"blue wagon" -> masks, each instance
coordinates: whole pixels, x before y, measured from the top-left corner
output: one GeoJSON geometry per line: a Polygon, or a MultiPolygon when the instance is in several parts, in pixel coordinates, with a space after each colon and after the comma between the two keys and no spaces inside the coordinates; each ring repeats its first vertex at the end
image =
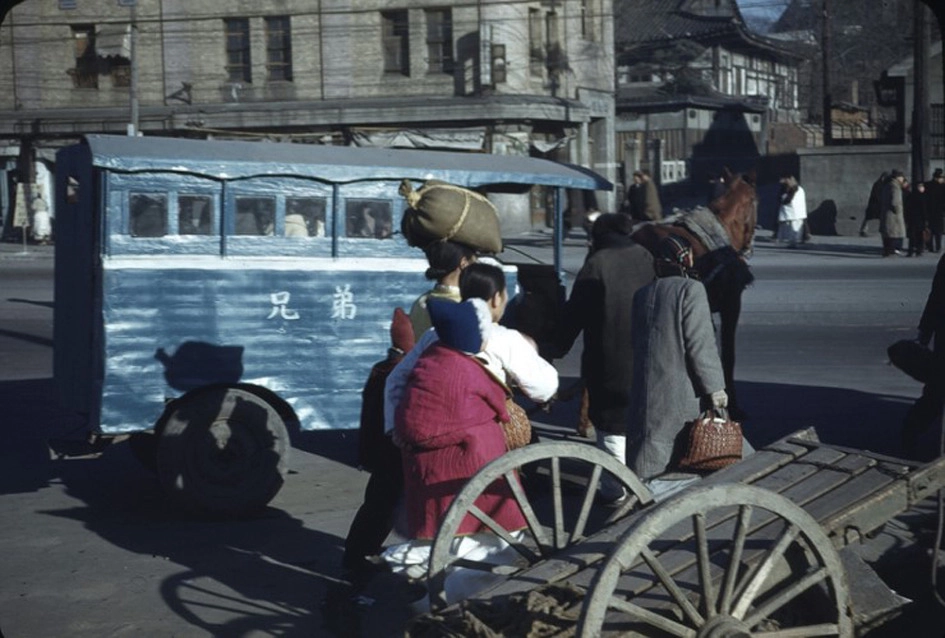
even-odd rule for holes
{"type": "Polygon", "coordinates": [[[165,488],[185,505],[214,512],[239,513],[267,504],[283,484],[291,429],[348,429],[358,427],[361,389],[370,366],[388,348],[391,308],[408,305],[427,288],[423,252],[409,246],[399,231],[406,203],[396,190],[404,178],[418,186],[432,178],[487,192],[524,192],[533,185],[551,186],[555,195],[555,244],[560,249],[563,189],[610,189],[608,181],[585,169],[533,158],[425,151],[108,136],[90,136],[58,153],[56,171],[57,228],[54,377],[65,405],[86,416],[91,431],[104,436],[155,433],[158,473],[165,488]]]}

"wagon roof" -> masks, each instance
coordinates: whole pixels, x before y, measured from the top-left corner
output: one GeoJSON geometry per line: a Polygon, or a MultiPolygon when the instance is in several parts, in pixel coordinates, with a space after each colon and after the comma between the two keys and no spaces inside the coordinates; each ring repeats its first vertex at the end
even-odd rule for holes
{"type": "Polygon", "coordinates": [[[85,136],[95,166],[122,172],[165,171],[194,174],[221,179],[236,179],[261,176],[302,176],[332,183],[343,183],[383,179],[436,179],[467,187],[509,184],[536,184],[584,189],[611,190],[612,184],[597,173],[582,167],[538,158],[440,151],[349,147],[239,141],[207,141],[165,137],[135,137],[100,135],[85,136]]]}

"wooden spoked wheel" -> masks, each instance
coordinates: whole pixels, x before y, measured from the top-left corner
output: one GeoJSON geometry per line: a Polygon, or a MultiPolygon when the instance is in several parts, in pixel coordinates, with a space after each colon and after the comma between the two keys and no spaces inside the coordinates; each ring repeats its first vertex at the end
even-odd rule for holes
{"type": "Polygon", "coordinates": [[[444,588],[445,580],[450,568],[459,567],[501,574],[511,574],[558,552],[652,501],[650,492],[629,468],[608,454],[588,444],[569,442],[551,442],[530,445],[507,453],[483,467],[459,492],[445,515],[433,544],[429,565],[429,588],[431,607],[438,610],[447,604],[444,588]],[[455,555],[457,531],[468,515],[480,521],[483,531],[492,532],[513,548],[516,560],[510,565],[497,565],[486,560],[471,560],[455,555]],[[507,485],[527,521],[527,528],[514,537],[476,505],[476,499],[497,483],[507,485]],[[608,508],[595,503],[598,486],[605,473],[625,488],[628,497],[616,507],[608,508]]]}
{"type": "Polygon", "coordinates": [[[655,637],[670,636],[701,638],[833,636],[853,637],[853,630],[845,573],[836,550],[818,523],[796,504],[771,491],[738,483],[690,488],[637,516],[594,578],[581,612],[577,635],[585,638],[610,635],[655,637]]]}

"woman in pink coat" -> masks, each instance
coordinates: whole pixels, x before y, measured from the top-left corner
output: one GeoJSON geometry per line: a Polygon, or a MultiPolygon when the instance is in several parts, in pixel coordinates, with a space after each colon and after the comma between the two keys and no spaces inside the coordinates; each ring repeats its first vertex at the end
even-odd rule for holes
{"type": "MultiPolygon", "coordinates": [[[[486,302],[477,299],[459,303],[431,300],[427,308],[440,340],[423,352],[412,371],[403,397],[395,413],[394,437],[403,452],[405,505],[408,537],[414,539],[432,539],[453,499],[466,483],[482,467],[506,452],[505,440],[499,422],[509,420],[505,406],[506,388],[494,379],[472,355],[481,350],[493,322],[486,302]]],[[[507,487],[486,491],[475,504],[509,531],[523,529],[527,523],[507,487]]],[[[468,515],[459,528],[459,534],[471,534],[481,530],[481,523],[468,515]]]]}

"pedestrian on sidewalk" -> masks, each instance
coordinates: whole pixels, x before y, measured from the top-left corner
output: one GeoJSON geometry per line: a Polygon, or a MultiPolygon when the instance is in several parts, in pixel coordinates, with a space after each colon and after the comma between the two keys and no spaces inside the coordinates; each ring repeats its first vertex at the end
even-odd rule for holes
{"type": "Polygon", "coordinates": [[[403,492],[403,478],[401,452],[393,443],[384,426],[384,390],[387,377],[394,368],[412,348],[415,342],[413,330],[407,315],[401,308],[395,308],[390,328],[391,342],[387,357],[373,365],[362,392],[358,453],[359,465],[370,473],[362,504],[355,515],[345,539],[342,566],[353,583],[363,583],[379,564],[370,561],[380,553],[385,540],[393,528],[396,508],[403,492]]]}
{"type": "Polygon", "coordinates": [[[870,191],[866,208],[864,212],[864,217],[858,234],[862,237],[869,236],[866,229],[868,222],[874,220],[879,220],[881,215],[883,188],[890,177],[890,173],[884,171],[873,184],[870,191]]]}
{"type": "MultiPolygon", "coordinates": [[[[555,358],[563,357],[572,347],[579,334],[583,333],[583,348],[580,373],[587,392],[589,418],[595,429],[598,448],[610,454],[621,463],[625,462],[626,436],[630,405],[629,400],[633,366],[633,355],[630,339],[632,302],[635,291],[650,282],[654,276],[653,260],[649,251],[631,239],[632,220],[621,214],[602,214],[592,226],[592,249],[577,276],[563,311],[553,354],[555,358]]],[[[608,476],[601,482],[600,497],[606,504],[616,504],[626,496],[622,487],[608,476]]]]}
{"type": "Polygon", "coordinates": [[[927,231],[928,231],[926,209],[927,195],[924,182],[917,182],[914,187],[910,186],[906,191],[905,214],[905,220],[907,232],[908,244],[907,256],[921,256],[925,247],[927,231]]]}
{"type": "Polygon", "coordinates": [[[934,171],[932,179],[926,183],[926,211],[930,235],[928,249],[934,253],[941,252],[943,230],[945,230],[945,173],[940,167],[934,171]]]}
{"type": "Polygon", "coordinates": [[[882,238],[883,253],[884,257],[905,255],[902,250],[905,233],[903,186],[906,180],[901,170],[893,168],[890,178],[885,185],[882,192],[882,200],[880,224],[880,231],[882,238]]]}
{"type": "Polygon", "coordinates": [[[777,238],[778,242],[786,242],[789,248],[795,248],[797,244],[805,241],[804,230],[807,218],[807,212],[806,193],[793,175],[788,174],[782,177],[780,181],[779,209],[778,216],[779,227],[777,238]]]}
{"type": "Polygon", "coordinates": [[[628,465],[644,481],[669,471],[676,441],[686,422],[694,420],[702,410],[728,407],[724,377],[713,328],[708,300],[703,284],[692,277],[694,260],[691,245],[681,236],[669,235],[661,241],[655,260],[657,279],[636,292],[633,299],[631,336],[634,355],[627,451],[628,465]]]}

